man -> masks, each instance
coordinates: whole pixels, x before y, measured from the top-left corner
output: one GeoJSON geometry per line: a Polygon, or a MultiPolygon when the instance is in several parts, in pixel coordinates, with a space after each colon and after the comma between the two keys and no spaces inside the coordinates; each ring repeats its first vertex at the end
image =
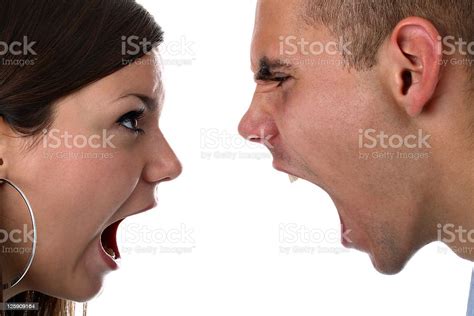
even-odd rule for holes
{"type": "Polygon", "coordinates": [[[436,240],[443,241],[463,259],[474,261],[474,52],[474,8],[471,0],[448,1],[444,0],[259,0],[251,53],[251,61],[257,87],[250,107],[239,125],[239,131],[245,138],[267,145],[274,158],[273,167],[294,177],[303,178],[319,186],[329,194],[337,208],[346,237],[343,245],[367,252],[377,270],[385,274],[397,274],[417,250],[436,240]]]}

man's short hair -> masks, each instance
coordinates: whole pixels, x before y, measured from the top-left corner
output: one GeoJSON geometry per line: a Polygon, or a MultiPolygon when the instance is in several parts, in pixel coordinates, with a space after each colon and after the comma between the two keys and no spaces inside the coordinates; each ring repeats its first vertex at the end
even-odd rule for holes
{"type": "MultiPolygon", "coordinates": [[[[345,60],[350,66],[359,70],[369,69],[376,64],[376,55],[383,41],[388,37],[399,22],[405,18],[412,16],[416,16],[427,19],[435,26],[442,37],[453,36],[452,44],[461,39],[468,43],[474,43],[474,30],[473,0],[304,0],[304,19],[307,24],[314,25],[320,23],[329,28],[336,36],[342,36],[345,42],[351,42],[350,50],[351,54],[343,53],[345,60]]],[[[474,48],[474,44],[471,48],[471,54],[466,55],[466,59],[472,59],[474,48]]],[[[468,67],[473,72],[474,65],[468,67]]]]}

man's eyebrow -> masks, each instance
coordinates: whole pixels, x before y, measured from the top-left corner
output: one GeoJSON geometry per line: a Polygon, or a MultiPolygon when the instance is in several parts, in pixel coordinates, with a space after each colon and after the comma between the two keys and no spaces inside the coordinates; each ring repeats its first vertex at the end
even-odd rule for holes
{"type": "Polygon", "coordinates": [[[278,71],[279,70],[290,70],[294,67],[293,66],[287,62],[278,59],[272,60],[267,57],[262,57],[259,62],[259,68],[256,74],[255,75],[255,79],[258,80],[269,80],[273,78],[274,77],[274,73],[278,71]]]}

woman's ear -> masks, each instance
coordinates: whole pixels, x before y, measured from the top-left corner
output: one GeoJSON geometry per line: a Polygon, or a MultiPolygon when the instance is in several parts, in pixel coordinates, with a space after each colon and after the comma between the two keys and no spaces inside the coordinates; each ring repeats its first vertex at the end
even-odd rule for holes
{"type": "Polygon", "coordinates": [[[382,70],[384,74],[389,74],[388,86],[393,97],[409,116],[414,117],[420,114],[425,108],[434,95],[440,78],[440,71],[442,63],[442,45],[439,33],[432,23],[427,20],[417,17],[410,17],[401,21],[394,29],[388,41],[387,45],[383,46],[383,51],[380,55],[381,63],[385,69],[382,70]]]}
{"type": "Polygon", "coordinates": [[[6,122],[3,116],[0,116],[0,178],[4,178],[6,176],[5,172],[7,163],[6,155],[8,152],[8,147],[11,142],[11,140],[14,135],[13,130],[12,130],[10,125],[6,122]]]}
{"type": "Polygon", "coordinates": [[[12,132],[11,126],[6,122],[5,118],[1,115],[0,116],[0,137],[5,136],[11,136],[12,132]]]}
{"type": "Polygon", "coordinates": [[[5,171],[4,173],[5,165],[5,160],[4,156],[6,152],[7,141],[5,139],[7,135],[4,131],[6,128],[6,123],[3,117],[1,115],[0,117],[0,178],[4,178],[5,176],[5,171]]]}

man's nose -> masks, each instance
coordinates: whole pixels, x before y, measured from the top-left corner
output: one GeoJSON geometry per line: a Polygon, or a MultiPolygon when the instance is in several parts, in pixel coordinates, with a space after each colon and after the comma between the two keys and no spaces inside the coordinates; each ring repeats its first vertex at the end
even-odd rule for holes
{"type": "Polygon", "coordinates": [[[269,113],[258,106],[257,104],[253,103],[240,121],[238,129],[240,135],[246,139],[250,141],[261,143],[269,147],[271,146],[270,142],[273,138],[277,136],[278,132],[276,125],[273,118],[269,113]]]}

